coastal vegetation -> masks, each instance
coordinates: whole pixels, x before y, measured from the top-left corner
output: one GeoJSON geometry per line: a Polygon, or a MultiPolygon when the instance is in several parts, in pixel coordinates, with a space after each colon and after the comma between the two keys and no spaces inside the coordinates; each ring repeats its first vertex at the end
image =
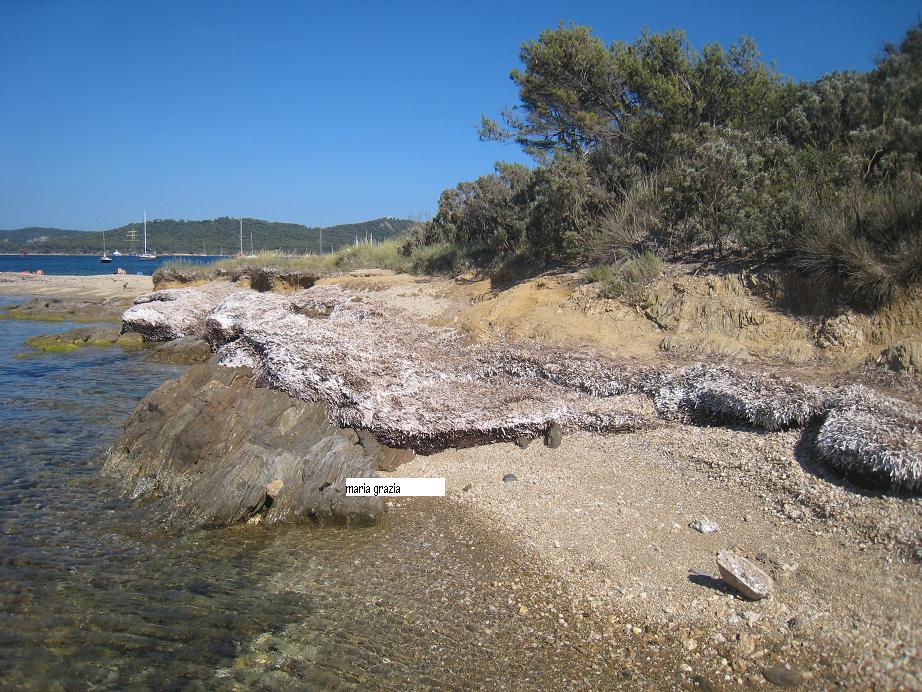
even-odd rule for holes
{"type": "Polygon", "coordinates": [[[796,83],[762,60],[754,42],[746,37],[726,48],[714,43],[695,51],[682,31],[645,32],[632,43],[606,43],[585,26],[562,25],[521,46],[521,66],[509,75],[518,87],[520,102],[496,119],[483,117],[480,138],[515,143],[534,159],[534,167],[498,162],[493,172],[443,191],[434,218],[409,230],[402,242],[404,256],[415,257],[426,247],[432,270],[480,260],[495,268],[516,260],[551,266],[594,265],[607,293],[622,293],[624,285],[642,283],[659,261],[706,260],[786,261],[816,283],[859,306],[876,307],[922,279],[922,120],[922,23],[911,27],[898,45],[886,45],[870,72],[831,72],[814,82],[796,83]]]}
{"type": "MultiPolygon", "coordinates": [[[[326,227],[310,227],[294,223],[271,222],[258,219],[244,218],[244,249],[249,253],[251,246],[255,250],[270,250],[286,253],[312,253],[329,252],[359,241],[384,240],[403,232],[412,222],[404,219],[382,218],[364,222],[326,227]]],[[[231,254],[239,251],[240,218],[221,217],[208,220],[159,219],[147,221],[148,245],[161,254],[231,254]]],[[[89,232],[52,228],[34,228],[0,231],[0,253],[61,254],[97,254],[103,248],[102,231],[89,232]]],[[[118,249],[124,252],[140,248],[143,228],[140,222],[105,230],[109,250],[118,249]]]]}
{"type": "MultiPolygon", "coordinates": [[[[400,254],[401,244],[397,238],[380,242],[345,245],[334,251],[322,254],[288,255],[273,251],[261,252],[251,256],[233,257],[206,264],[180,260],[172,260],[163,263],[154,274],[155,282],[204,280],[224,275],[233,280],[256,271],[319,275],[349,271],[361,268],[380,268],[400,272],[409,271],[414,268],[414,259],[400,254]]],[[[426,255],[424,250],[418,254],[426,255]]]]}
{"type": "Polygon", "coordinates": [[[424,222],[393,222],[393,234],[375,233],[385,243],[340,244],[334,252],[294,257],[298,249],[218,262],[206,268],[176,264],[164,266],[159,277],[199,279],[221,273],[240,275],[259,268],[319,274],[374,267],[424,274],[456,274],[469,269],[487,270],[497,280],[553,269],[588,268],[587,277],[599,285],[599,294],[635,302],[671,262],[698,262],[785,266],[815,290],[861,309],[877,309],[922,279],[922,23],[912,25],[899,44],[887,44],[870,72],[832,72],[813,82],[795,82],[761,59],[755,43],[747,37],[726,48],[714,43],[694,50],[682,31],[644,32],[632,43],[606,43],[587,27],[562,24],[521,45],[521,67],[509,74],[518,87],[520,102],[494,119],[483,116],[480,138],[515,143],[532,158],[533,165],[498,162],[492,172],[442,191],[434,217],[424,222]]]}

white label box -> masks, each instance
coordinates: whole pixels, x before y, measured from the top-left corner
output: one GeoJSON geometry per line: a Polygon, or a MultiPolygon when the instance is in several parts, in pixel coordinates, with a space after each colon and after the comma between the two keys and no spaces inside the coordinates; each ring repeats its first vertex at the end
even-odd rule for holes
{"type": "Polygon", "coordinates": [[[445,496],[445,478],[346,478],[346,496],[359,497],[399,497],[422,496],[445,496]]]}

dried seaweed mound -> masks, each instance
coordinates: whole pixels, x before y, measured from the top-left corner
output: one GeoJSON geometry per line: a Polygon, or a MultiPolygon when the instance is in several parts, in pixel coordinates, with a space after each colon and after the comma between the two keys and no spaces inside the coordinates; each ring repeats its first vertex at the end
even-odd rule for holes
{"type": "Polygon", "coordinates": [[[627,361],[616,361],[589,353],[566,353],[549,349],[529,352],[522,349],[510,350],[502,362],[502,371],[519,379],[542,380],[578,390],[597,397],[619,396],[627,394],[642,394],[651,399],[658,413],[665,418],[714,423],[733,423],[755,426],[772,431],[805,425],[824,411],[824,397],[821,390],[770,374],[747,372],[726,367],[702,364],[686,369],[652,368],[627,361]]]}
{"type": "Polygon", "coordinates": [[[649,391],[659,412],[666,417],[680,416],[713,422],[732,422],[748,424],[771,431],[802,426],[823,412],[823,396],[821,391],[777,376],[760,373],[749,373],[725,367],[700,364],[665,379],[663,383],[651,387],[649,391]]]}
{"type": "Polygon", "coordinates": [[[232,294],[212,311],[205,321],[204,334],[219,355],[221,364],[250,365],[261,382],[303,400],[323,402],[339,426],[370,430],[380,442],[392,447],[411,448],[424,455],[450,447],[466,447],[541,435],[555,422],[567,428],[602,431],[628,431],[656,426],[655,414],[647,403],[635,397],[601,399],[564,386],[513,377],[495,364],[506,351],[466,342],[457,330],[425,326],[377,302],[373,295],[348,292],[335,286],[320,286],[288,296],[243,291],[232,294]]]}
{"type": "Polygon", "coordinates": [[[817,435],[817,446],[820,454],[827,463],[843,472],[883,482],[893,488],[916,493],[922,491],[922,419],[907,403],[885,397],[865,387],[853,386],[845,389],[830,401],[830,410],[817,435]]]}
{"type": "Polygon", "coordinates": [[[136,299],[133,306],[122,314],[123,332],[139,332],[147,341],[165,341],[187,336],[201,336],[205,319],[208,315],[232,289],[231,283],[223,282],[216,282],[201,287],[191,288],[163,289],[143,294],[136,299]]]}

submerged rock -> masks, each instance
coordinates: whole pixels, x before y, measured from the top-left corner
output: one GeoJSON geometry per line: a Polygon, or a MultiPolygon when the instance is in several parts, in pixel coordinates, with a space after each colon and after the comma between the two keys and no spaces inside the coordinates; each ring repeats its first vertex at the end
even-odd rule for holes
{"type": "Polygon", "coordinates": [[[766,598],[772,594],[774,587],[774,583],[770,575],[759,567],[756,563],[728,549],[717,553],[717,566],[724,581],[745,597],[751,600],[760,600],[766,598]]]}
{"type": "Polygon", "coordinates": [[[93,327],[80,327],[63,332],[54,334],[34,336],[26,340],[27,344],[39,350],[50,352],[68,352],[84,346],[111,346],[117,343],[123,346],[118,327],[101,327],[95,326],[93,327]]]}
{"type": "Polygon", "coordinates": [[[188,336],[158,344],[148,352],[147,358],[154,361],[182,365],[189,365],[207,362],[213,355],[209,343],[198,337],[188,336]]]}
{"type": "Polygon", "coordinates": [[[197,526],[217,526],[243,522],[258,516],[264,522],[296,521],[309,517],[322,521],[366,522],[374,520],[383,509],[381,498],[348,497],[344,494],[346,477],[375,477],[376,459],[368,454],[353,431],[332,426],[322,406],[297,400],[279,391],[253,387],[250,370],[198,364],[177,380],[168,381],[142,400],[109,453],[102,472],[119,479],[129,497],[157,499],[158,514],[168,522],[197,526]]]}
{"type": "Polygon", "coordinates": [[[805,682],[805,678],[802,672],[796,669],[792,669],[781,666],[770,666],[763,669],[763,677],[768,681],[774,685],[785,688],[795,688],[800,686],[805,682]]]}

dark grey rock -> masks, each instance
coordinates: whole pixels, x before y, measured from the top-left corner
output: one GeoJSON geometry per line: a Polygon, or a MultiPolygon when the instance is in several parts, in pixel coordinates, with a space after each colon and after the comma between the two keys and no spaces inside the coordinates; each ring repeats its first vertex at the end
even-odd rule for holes
{"type": "Polygon", "coordinates": [[[555,422],[550,424],[545,435],[545,444],[548,448],[555,449],[560,447],[562,440],[562,430],[560,425],[555,422]]]}
{"type": "Polygon", "coordinates": [[[469,492],[473,487],[473,485],[469,483],[462,488],[463,493],[464,492],[469,492]]]}
{"type": "Polygon", "coordinates": [[[525,436],[520,436],[515,439],[514,443],[520,448],[524,449],[528,448],[532,441],[532,438],[525,436]]]}
{"type": "Polygon", "coordinates": [[[369,430],[357,429],[356,432],[359,442],[368,455],[376,460],[376,470],[392,471],[402,464],[412,460],[415,455],[412,450],[393,448],[381,444],[369,430]]]}
{"type": "Polygon", "coordinates": [[[517,477],[513,474],[509,473],[509,474],[504,475],[502,480],[505,482],[509,482],[518,481],[517,477]]]}
{"type": "Polygon", "coordinates": [[[183,365],[189,365],[207,362],[212,356],[211,346],[200,337],[188,336],[158,344],[147,353],[147,358],[154,361],[183,365]]]}
{"type": "Polygon", "coordinates": [[[253,387],[249,369],[197,364],[179,379],[168,381],[142,400],[109,453],[102,472],[120,480],[128,497],[156,499],[156,513],[167,522],[195,526],[222,526],[256,518],[267,523],[313,519],[364,523],[374,520],[384,508],[382,498],[345,497],[346,477],[375,477],[375,459],[364,450],[354,432],[331,425],[323,406],[296,400],[277,390],[253,387]]]}
{"type": "Polygon", "coordinates": [[[782,666],[773,666],[763,669],[763,677],[771,683],[779,687],[788,688],[796,688],[803,684],[805,679],[802,673],[796,669],[789,669],[782,666]]]}

